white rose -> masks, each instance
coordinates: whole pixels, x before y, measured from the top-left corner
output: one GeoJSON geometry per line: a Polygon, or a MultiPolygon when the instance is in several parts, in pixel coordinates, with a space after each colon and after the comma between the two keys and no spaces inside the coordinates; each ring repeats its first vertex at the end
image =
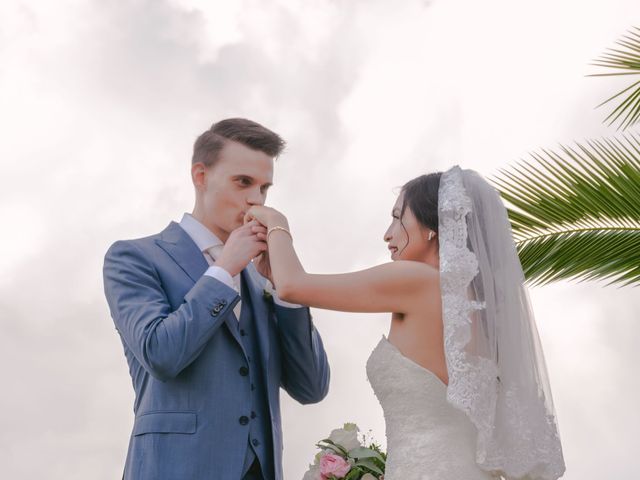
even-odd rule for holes
{"type": "Polygon", "coordinates": [[[377,480],[377,478],[371,474],[369,473],[365,473],[361,478],[360,480],[377,480]]]}
{"type": "Polygon", "coordinates": [[[310,465],[310,466],[309,470],[305,473],[302,480],[322,480],[321,472],[320,469],[319,465],[310,465]]]}
{"type": "Polygon", "coordinates": [[[335,443],[343,447],[348,451],[361,446],[360,442],[357,437],[358,427],[354,424],[350,423],[346,423],[342,429],[333,429],[330,435],[329,439],[335,443]]]}

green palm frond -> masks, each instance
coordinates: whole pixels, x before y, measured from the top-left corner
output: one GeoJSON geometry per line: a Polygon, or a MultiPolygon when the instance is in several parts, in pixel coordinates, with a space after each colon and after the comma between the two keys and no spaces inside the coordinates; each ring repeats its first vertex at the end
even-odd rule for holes
{"type": "Polygon", "coordinates": [[[640,137],[629,134],[619,139],[606,139],[579,144],[574,147],[562,146],[560,153],[548,150],[532,154],[532,161],[523,161],[509,169],[502,170],[492,181],[506,201],[512,206],[508,210],[514,236],[526,278],[533,284],[544,284],[563,279],[597,279],[625,285],[640,285],[640,137]]]}
{"type": "MultiPolygon", "coordinates": [[[[598,59],[592,65],[617,70],[614,72],[589,75],[597,76],[640,75],[640,28],[635,27],[615,43],[623,48],[610,48],[598,59]]],[[[603,120],[610,126],[619,120],[618,129],[624,130],[640,121],[640,80],[635,82],[620,92],[601,103],[598,107],[610,102],[619,97],[626,95],[613,111],[603,120]]]]}

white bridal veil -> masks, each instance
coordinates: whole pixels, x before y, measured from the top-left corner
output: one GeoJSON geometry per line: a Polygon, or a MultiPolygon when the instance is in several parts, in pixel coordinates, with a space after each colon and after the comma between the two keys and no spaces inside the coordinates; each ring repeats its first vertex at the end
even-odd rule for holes
{"type": "Polygon", "coordinates": [[[496,190],[474,171],[461,169],[456,166],[441,175],[438,200],[440,264],[445,351],[449,376],[448,401],[465,413],[477,428],[476,461],[483,469],[503,476],[508,479],[555,480],[564,473],[565,468],[544,359],[520,264],[505,207],[496,190]]]}

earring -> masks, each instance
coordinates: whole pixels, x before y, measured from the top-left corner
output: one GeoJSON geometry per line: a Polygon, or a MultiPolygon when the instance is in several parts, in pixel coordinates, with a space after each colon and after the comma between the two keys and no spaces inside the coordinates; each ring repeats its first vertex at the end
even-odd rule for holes
{"type": "Polygon", "coordinates": [[[434,234],[434,232],[432,231],[429,232],[428,241],[432,241],[431,240],[434,234]]]}

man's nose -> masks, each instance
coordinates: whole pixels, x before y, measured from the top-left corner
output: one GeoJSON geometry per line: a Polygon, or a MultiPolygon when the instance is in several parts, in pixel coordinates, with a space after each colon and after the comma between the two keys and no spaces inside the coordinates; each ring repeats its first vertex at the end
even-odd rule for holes
{"type": "Polygon", "coordinates": [[[263,193],[259,190],[253,190],[247,198],[247,203],[251,205],[264,205],[266,197],[266,194],[263,193]]]}

